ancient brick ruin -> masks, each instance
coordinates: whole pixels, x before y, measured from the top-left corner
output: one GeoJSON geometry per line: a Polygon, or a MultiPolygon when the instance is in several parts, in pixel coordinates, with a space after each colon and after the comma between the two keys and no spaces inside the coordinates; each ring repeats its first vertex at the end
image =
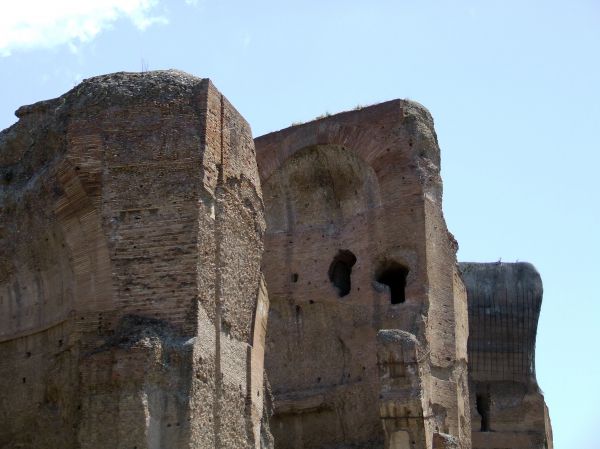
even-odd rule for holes
{"type": "Polygon", "coordinates": [[[542,299],[542,282],[539,274],[530,263],[491,263],[485,264],[461,263],[460,267],[469,300],[469,362],[473,448],[491,449],[498,448],[541,448],[552,447],[552,433],[548,411],[535,377],[535,343],[537,326],[542,299]]]}
{"type": "Polygon", "coordinates": [[[466,447],[470,436],[467,369],[467,303],[455,260],[456,245],[448,233],[441,213],[441,180],[439,174],[439,152],[429,112],[412,102],[396,100],[360,110],[344,113],[261,137],[255,140],[266,211],[267,226],[263,267],[272,304],[267,335],[266,368],[276,402],[271,427],[276,442],[285,448],[351,447],[381,448],[386,440],[401,442],[389,447],[404,447],[402,441],[410,442],[410,447],[431,447],[434,434],[449,435],[462,447],[466,447]],[[401,330],[404,334],[391,344],[386,330],[401,330]]]}
{"type": "Polygon", "coordinates": [[[415,102],[396,100],[315,120],[252,140],[250,126],[210,81],[174,71],[137,74],[121,73],[88,79],[61,97],[18,109],[19,122],[0,133],[0,448],[102,448],[451,449],[537,449],[553,447],[548,412],[535,378],[534,349],[542,292],[540,276],[530,264],[457,264],[457,246],[443,219],[439,148],[430,113],[415,102]]]}

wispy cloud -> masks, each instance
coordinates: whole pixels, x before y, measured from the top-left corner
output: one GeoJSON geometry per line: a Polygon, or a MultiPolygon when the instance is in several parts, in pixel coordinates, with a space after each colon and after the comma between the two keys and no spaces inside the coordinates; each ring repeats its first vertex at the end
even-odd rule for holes
{"type": "Polygon", "coordinates": [[[14,51],[24,49],[49,48],[66,44],[72,49],[76,49],[78,44],[90,41],[103,30],[110,27],[117,19],[128,18],[138,29],[143,30],[156,23],[167,23],[167,19],[160,15],[152,15],[159,0],[18,0],[4,3],[0,10],[0,56],[8,56],[14,51]]]}

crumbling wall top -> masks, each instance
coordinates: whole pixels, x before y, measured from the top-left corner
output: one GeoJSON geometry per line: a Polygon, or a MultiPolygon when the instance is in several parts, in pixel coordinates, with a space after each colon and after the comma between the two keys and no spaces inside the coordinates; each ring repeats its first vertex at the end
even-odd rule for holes
{"type": "Polygon", "coordinates": [[[426,108],[418,103],[408,100],[397,99],[336,114],[293,126],[255,138],[260,177],[264,181],[288,158],[301,149],[318,145],[337,145],[348,148],[356,152],[369,164],[384,155],[394,141],[397,145],[399,140],[407,145],[400,145],[412,150],[413,158],[427,158],[438,171],[440,164],[440,155],[432,116],[426,108]]]}

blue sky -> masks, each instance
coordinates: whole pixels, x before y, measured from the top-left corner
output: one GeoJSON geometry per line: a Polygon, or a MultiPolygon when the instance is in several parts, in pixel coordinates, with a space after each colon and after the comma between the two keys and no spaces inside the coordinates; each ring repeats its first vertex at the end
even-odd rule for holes
{"type": "Polygon", "coordinates": [[[550,408],[557,449],[600,448],[595,428],[600,422],[600,352],[597,345],[600,314],[600,296],[594,282],[599,281],[600,215],[598,178],[600,115],[600,4],[597,0],[545,1],[376,1],[174,0],[36,1],[3,2],[0,13],[0,129],[15,122],[14,111],[21,105],[58,96],[84,78],[113,71],[176,68],[211,79],[249,121],[256,136],[322,115],[394,98],[410,98],[428,107],[435,119],[442,154],[445,216],[460,245],[460,261],[530,261],[536,265],[544,280],[545,292],[537,344],[538,379],[550,408]]]}

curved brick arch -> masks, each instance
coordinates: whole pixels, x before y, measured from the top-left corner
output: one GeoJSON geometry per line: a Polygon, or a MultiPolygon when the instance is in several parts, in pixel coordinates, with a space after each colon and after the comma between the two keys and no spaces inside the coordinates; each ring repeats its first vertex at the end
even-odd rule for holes
{"type": "Polygon", "coordinates": [[[353,153],[366,164],[371,165],[375,151],[366,151],[363,149],[373,145],[372,132],[368,129],[358,130],[354,127],[350,126],[341,127],[335,123],[329,124],[324,123],[318,128],[324,128],[325,131],[320,134],[309,134],[306,139],[296,142],[294,135],[290,139],[294,143],[281,147],[281,151],[275,159],[276,165],[266,161],[259,162],[259,172],[263,183],[268,182],[273,173],[287,163],[289,159],[308,148],[320,146],[337,146],[353,153]],[[363,143],[367,145],[360,145],[363,143]]]}
{"type": "Polygon", "coordinates": [[[80,316],[75,318],[79,323],[79,332],[103,333],[110,321],[109,315],[103,323],[102,313],[111,314],[115,308],[113,300],[114,288],[112,280],[113,266],[111,262],[107,242],[102,228],[101,213],[95,206],[99,202],[89,195],[85,186],[85,180],[78,177],[77,168],[65,160],[58,169],[57,180],[64,194],[56,199],[53,210],[58,224],[62,228],[66,244],[71,255],[74,284],[74,297],[72,312],[80,316]]]}
{"type": "Polygon", "coordinates": [[[328,144],[306,147],[294,153],[263,182],[263,198],[266,206],[267,232],[290,231],[294,228],[305,226],[337,226],[357,215],[364,214],[381,205],[381,198],[378,179],[373,169],[359,155],[341,146],[328,144]]]}
{"type": "Polygon", "coordinates": [[[370,107],[338,114],[301,125],[288,128],[256,138],[257,156],[260,177],[263,182],[267,181],[273,172],[284,164],[288,158],[305,148],[318,145],[338,145],[353,152],[377,171],[378,160],[393,152],[411,150],[406,155],[407,159],[414,160],[418,157],[428,157],[435,165],[439,166],[439,153],[432,119],[428,111],[419,104],[404,100],[393,100],[370,107]]]}

